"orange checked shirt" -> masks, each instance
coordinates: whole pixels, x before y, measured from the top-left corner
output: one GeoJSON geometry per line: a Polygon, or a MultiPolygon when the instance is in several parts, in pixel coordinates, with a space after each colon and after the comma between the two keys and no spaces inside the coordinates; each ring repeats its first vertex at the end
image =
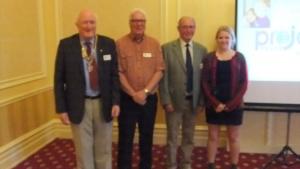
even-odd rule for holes
{"type": "MultiPolygon", "coordinates": [[[[132,88],[137,91],[144,89],[153,76],[157,71],[161,71],[165,69],[165,67],[159,42],[153,38],[145,35],[142,42],[138,43],[133,40],[129,34],[128,34],[116,41],[119,61],[119,70],[127,79],[132,88]]],[[[152,93],[156,92],[157,87],[151,92],[152,93]]]]}

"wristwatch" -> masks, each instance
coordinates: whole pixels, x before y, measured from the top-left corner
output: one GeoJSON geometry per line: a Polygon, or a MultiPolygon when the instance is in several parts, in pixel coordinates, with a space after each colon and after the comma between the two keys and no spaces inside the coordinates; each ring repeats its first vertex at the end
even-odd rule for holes
{"type": "Polygon", "coordinates": [[[149,90],[146,88],[145,87],[144,91],[147,96],[149,94],[149,90]]]}

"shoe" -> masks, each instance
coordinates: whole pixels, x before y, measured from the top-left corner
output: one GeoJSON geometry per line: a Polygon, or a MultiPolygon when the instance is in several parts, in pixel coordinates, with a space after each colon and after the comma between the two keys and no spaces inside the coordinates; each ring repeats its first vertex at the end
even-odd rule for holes
{"type": "Polygon", "coordinates": [[[213,163],[208,163],[208,169],[215,169],[215,164],[213,163]]]}
{"type": "Polygon", "coordinates": [[[238,168],[237,164],[232,164],[231,167],[231,169],[238,169],[238,168]]]}
{"type": "Polygon", "coordinates": [[[179,169],[192,169],[191,164],[185,164],[179,169]]]}

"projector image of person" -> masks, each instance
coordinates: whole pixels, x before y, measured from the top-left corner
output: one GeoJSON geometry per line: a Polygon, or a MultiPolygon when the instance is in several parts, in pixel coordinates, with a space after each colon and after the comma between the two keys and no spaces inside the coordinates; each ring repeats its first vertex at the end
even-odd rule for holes
{"type": "Polygon", "coordinates": [[[270,27],[270,19],[266,16],[258,16],[255,11],[254,8],[249,8],[247,12],[246,13],[246,19],[249,25],[249,27],[256,28],[266,28],[270,27]]]}

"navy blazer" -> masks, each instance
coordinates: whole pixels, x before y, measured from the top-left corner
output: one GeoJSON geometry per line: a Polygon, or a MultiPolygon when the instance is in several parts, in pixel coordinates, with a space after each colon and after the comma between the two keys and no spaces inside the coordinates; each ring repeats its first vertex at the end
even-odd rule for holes
{"type": "MultiPolygon", "coordinates": [[[[85,91],[86,87],[84,73],[83,60],[81,52],[81,47],[79,34],[75,34],[60,41],[58,48],[56,57],[54,81],[54,87],[56,108],[56,112],[59,113],[67,112],[72,123],[79,124],[83,118],[84,110],[85,91]]],[[[111,111],[113,105],[119,105],[120,96],[119,95],[119,88],[120,84],[119,80],[116,48],[114,40],[104,36],[98,35],[97,49],[96,50],[98,62],[99,88],[101,92],[102,109],[101,113],[105,120],[108,122],[112,120],[111,111]],[[103,59],[104,55],[111,55],[111,59],[103,59]]]]}

